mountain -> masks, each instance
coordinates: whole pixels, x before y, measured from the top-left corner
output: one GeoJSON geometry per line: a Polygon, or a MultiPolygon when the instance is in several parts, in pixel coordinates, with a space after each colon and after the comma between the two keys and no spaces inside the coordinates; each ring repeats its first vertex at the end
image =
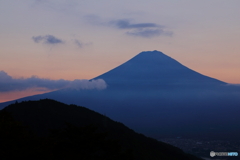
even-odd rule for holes
{"type": "Polygon", "coordinates": [[[186,154],[181,150],[175,147],[137,133],[123,125],[124,124],[112,120],[107,117],[83,107],[72,105],[68,105],[49,99],[43,99],[45,100],[34,101],[30,101],[12,104],[0,111],[0,152],[3,159],[23,158],[46,159],[84,159],[88,160],[99,159],[112,159],[121,160],[119,159],[157,160],[161,159],[166,160],[201,160],[199,158],[186,154]]]}
{"type": "MultiPolygon", "coordinates": [[[[231,140],[240,139],[240,87],[228,84],[213,78],[205,76],[188,68],[161,52],[157,51],[150,51],[140,53],[128,61],[117,67],[93,79],[101,78],[105,80],[107,84],[107,89],[103,90],[81,90],[65,89],[44,94],[32,96],[20,99],[17,101],[36,100],[47,98],[53,99],[64,103],[81,105],[105,115],[112,119],[123,123],[138,132],[157,139],[165,137],[180,137],[204,139],[224,139],[231,140]]],[[[0,107],[4,107],[13,102],[0,103],[0,107]]]]}
{"type": "Polygon", "coordinates": [[[144,86],[151,89],[157,89],[167,85],[200,85],[200,86],[207,85],[216,85],[227,84],[220,81],[203,75],[196,72],[184,66],[175,60],[162,53],[163,52],[156,51],[148,52],[142,52],[128,61],[117,67],[93,79],[104,79],[107,83],[110,89],[113,87],[117,87],[120,88],[124,86],[132,88],[133,87],[140,88],[144,88],[144,86]]]}

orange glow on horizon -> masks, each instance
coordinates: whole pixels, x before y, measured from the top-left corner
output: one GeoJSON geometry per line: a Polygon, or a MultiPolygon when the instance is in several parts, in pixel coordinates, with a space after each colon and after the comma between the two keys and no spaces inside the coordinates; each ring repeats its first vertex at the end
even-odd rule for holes
{"type": "Polygon", "coordinates": [[[25,97],[39,94],[47,93],[55,90],[48,90],[44,89],[40,90],[40,88],[32,88],[30,89],[29,89],[21,91],[16,91],[4,92],[0,92],[0,103],[1,103],[14,100],[25,97]]]}

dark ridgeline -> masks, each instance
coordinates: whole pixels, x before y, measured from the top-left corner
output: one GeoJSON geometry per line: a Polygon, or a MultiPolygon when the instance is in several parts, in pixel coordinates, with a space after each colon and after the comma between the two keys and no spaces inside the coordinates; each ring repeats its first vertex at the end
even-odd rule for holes
{"type": "MultiPolygon", "coordinates": [[[[228,84],[219,80],[205,76],[188,68],[159,51],[150,51],[141,53],[119,66],[93,79],[101,78],[105,80],[108,86],[106,90],[81,90],[65,89],[40,95],[32,96],[20,99],[17,101],[28,100],[37,100],[47,98],[53,99],[68,104],[74,104],[83,106],[106,115],[112,119],[123,123],[134,130],[145,135],[158,139],[166,137],[179,137],[203,139],[222,139],[233,140],[240,139],[240,87],[228,84]]],[[[13,102],[1,103],[0,107],[4,107],[13,102]]]]}
{"type": "Polygon", "coordinates": [[[141,134],[139,134],[128,128],[121,123],[112,120],[105,116],[86,108],[74,105],[68,105],[49,99],[43,99],[45,100],[23,102],[12,104],[0,111],[0,151],[1,159],[14,159],[18,158],[31,159],[60,159],[107,160],[134,160],[132,159],[141,160],[196,160],[201,159],[185,153],[181,150],[168,144],[163,143],[151,138],[148,138],[141,134]]]}

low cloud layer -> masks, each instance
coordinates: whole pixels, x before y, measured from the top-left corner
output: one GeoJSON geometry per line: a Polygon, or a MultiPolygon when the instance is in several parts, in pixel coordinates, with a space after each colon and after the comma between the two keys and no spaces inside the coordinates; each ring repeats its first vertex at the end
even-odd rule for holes
{"type": "Polygon", "coordinates": [[[44,36],[33,36],[32,38],[35,43],[39,43],[52,44],[60,44],[64,43],[64,41],[60,39],[55,37],[56,36],[50,35],[46,35],[44,36]]]}
{"type": "Polygon", "coordinates": [[[114,26],[114,27],[119,29],[128,30],[128,31],[124,32],[128,35],[132,36],[136,36],[145,38],[149,38],[159,36],[172,36],[173,32],[169,31],[166,31],[164,26],[156,24],[157,23],[131,23],[130,20],[124,19],[119,20],[111,21],[110,24],[114,26]]]}
{"type": "Polygon", "coordinates": [[[19,91],[28,90],[26,89],[35,88],[42,88],[50,90],[54,90],[66,88],[77,89],[77,90],[84,89],[97,89],[102,90],[100,89],[105,89],[107,86],[104,80],[100,79],[90,81],[85,79],[81,80],[79,79],[72,81],[62,79],[58,80],[54,80],[39,78],[37,76],[33,76],[29,78],[21,78],[17,79],[13,78],[3,71],[0,71],[0,92],[19,91]]]}

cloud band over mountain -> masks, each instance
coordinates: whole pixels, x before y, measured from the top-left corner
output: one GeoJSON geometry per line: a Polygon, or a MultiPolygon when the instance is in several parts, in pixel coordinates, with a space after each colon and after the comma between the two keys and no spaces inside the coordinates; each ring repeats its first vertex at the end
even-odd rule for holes
{"type": "Polygon", "coordinates": [[[81,89],[97,89],[102,90],[100,89],[105,89],[107,86],[104,80],[103,79],[99,79],[90,81],[85,79],[79,80],[81,79],[77,79],[72,81],[62,79],[58,80],[53,80],[40,78],[36,76],[33,76],[29,78],[19,78],[17,79],[10,76],[5,72],[4,71],[0,71],[0,92],[19,91],[25,90],[31,88],[44,88],[50,90],[54,90],[66,88],[76,89],[80,90],[81,89]]]}

